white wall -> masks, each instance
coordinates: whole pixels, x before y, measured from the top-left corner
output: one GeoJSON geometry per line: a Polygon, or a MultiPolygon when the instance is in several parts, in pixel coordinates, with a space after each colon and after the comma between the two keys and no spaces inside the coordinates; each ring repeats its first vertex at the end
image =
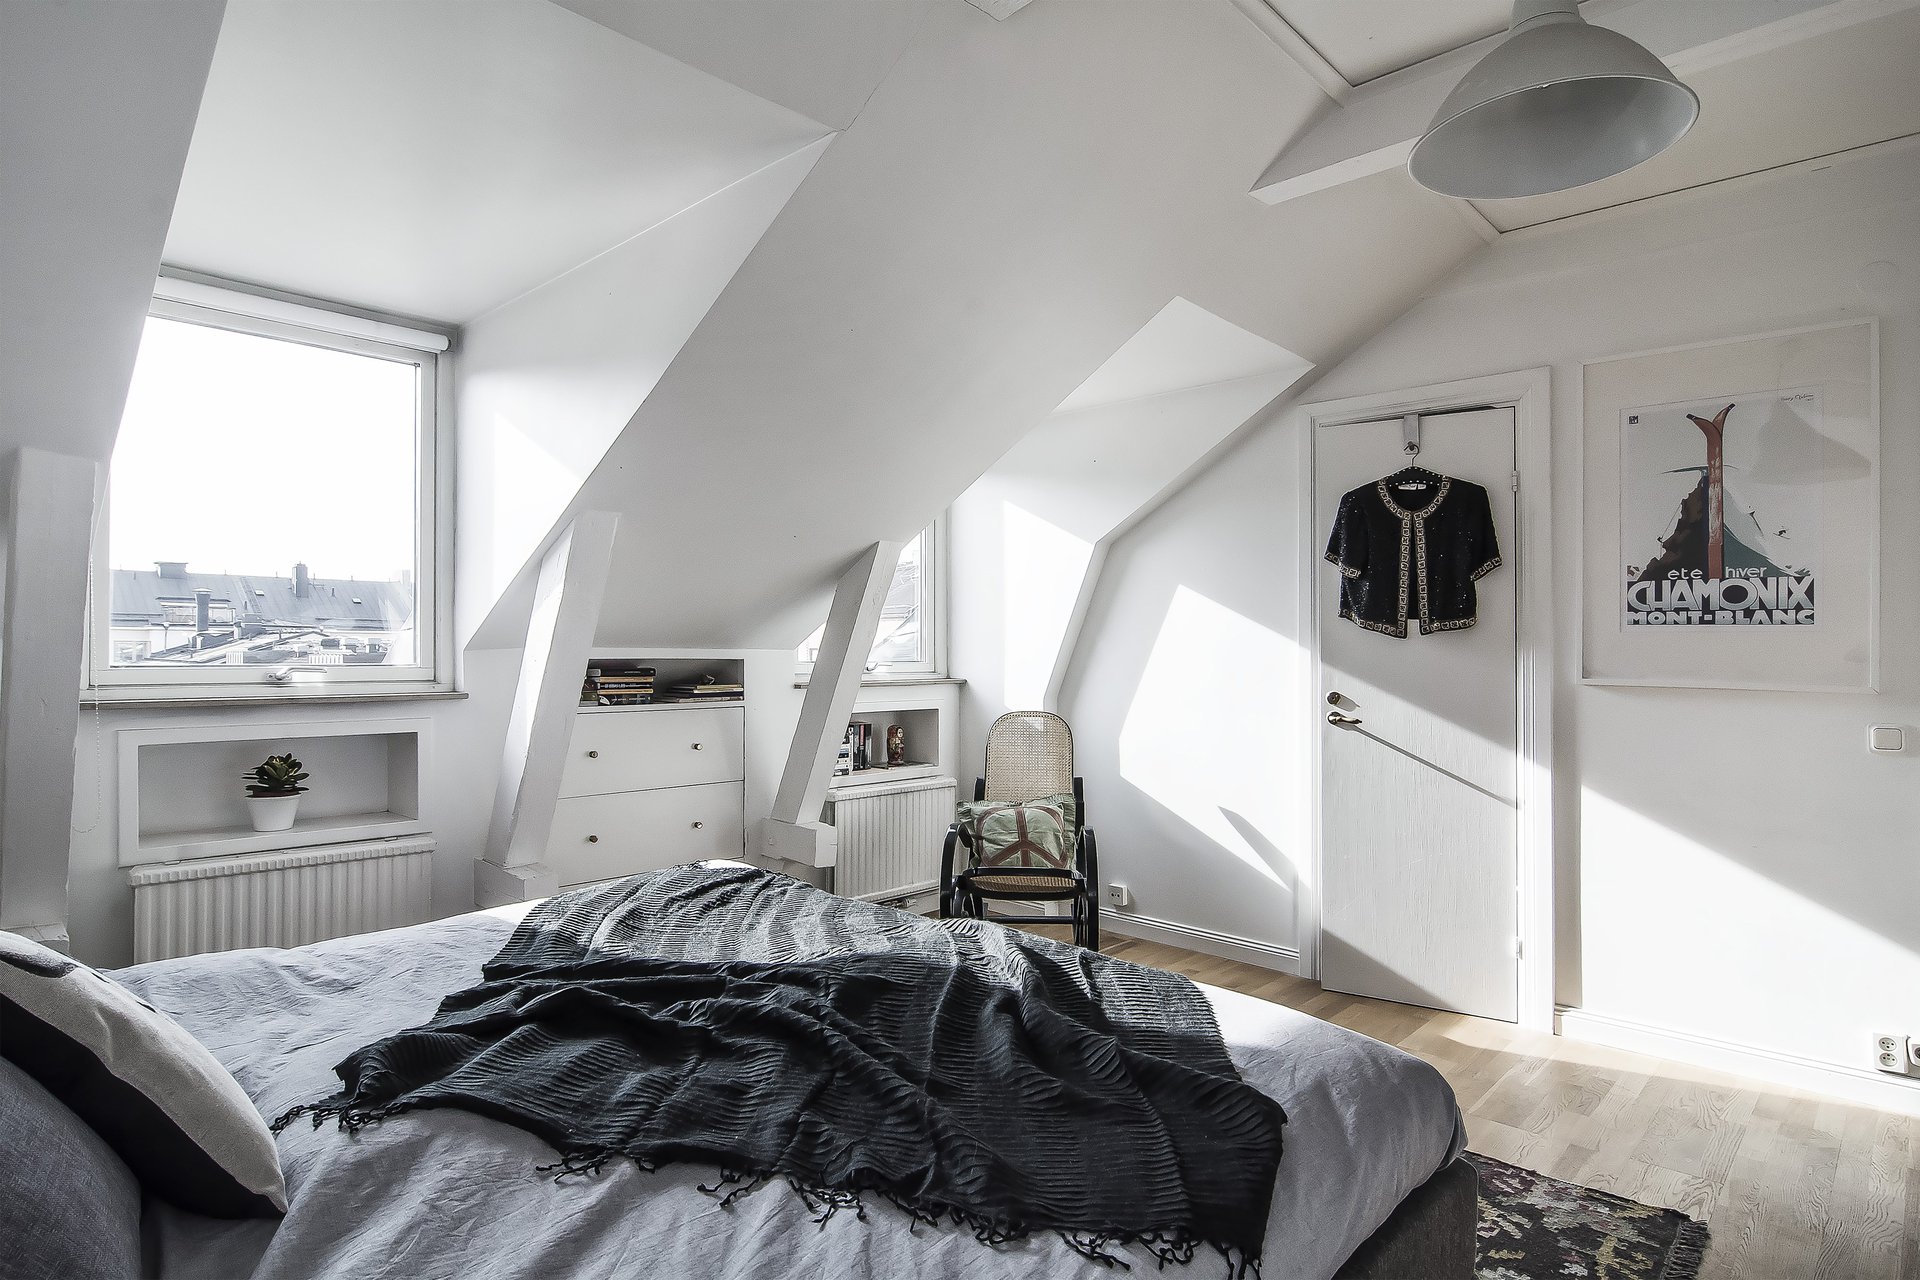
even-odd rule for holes
{"type": "MultiPolygon", "coordinates": [[[[1316,400],[1543,365],[1552,367],[1556,571],[1559,999],[1600,1015],[1815,1062],[1865,1068],[1870,1028],[1920,1031],[1920,615],[1912,552],[1920,537],[1920,152],[1911,142],[1819,168],[1730,183],[1509,238],[1478,257],[1309,390],[1316,400]],[[1582,687],[1577,680],[1582,360],[1868,313],[1883,319],[1883,680],[1880,694],[1821,695],[1582,687]],[[1867,725],[1905,724],[1911,745],[1904,756],[1869,755],[1867,725]]],[[[1082,760],[1099,803],[1104,873],[1134,883],[1142,913],[1277,941],[1290,917],[1284,892],[1250,873],[1210,817],[1236,804],[1237,761],[1216,781],[1169,744],[1151,768],[1128,758],[1127,726],[1141,703],[1168,707],[1176,741],[1219,763],[1261,718],[1296,745],[1308,729],[1299,689],[1271,685],[1265,665],[1219,641],[1235,634],[1280,665],[1296,661],[1295,576],[1313,555],[1294,530],[1295,444],[1277,424],[1256,434],[1135,530],[1111,556],[1066,703],[1084,741],[1121,743],[1112,761],[1082,760]],[[1154,652],[1184,592],[1203,599],[1161,677],[1154,652]],[[1189,806],[1166,805],[1186,787],[1199,794],[1189,806]],[[1186,699],[1155,692],[1189,680],[1186,699]]],[[[1262,763],[1266,793],[1284,795],[1293,747],[1262,763]]],[[[1278,849],[1276,869],[1301,851],[1278,849]]]]}
{"type": "MultiPolygon", "coordinates": [[[[471,636],[508,581],[528,565],[581,485],[660,378],[733,274],[830,142],[824,138],[796,151],[463,327],[456,364],[459,505],[456,613],[460,638],[471,636]]],[[[508,624],[482,643],[517,644],[520,632],[508,624]]],[[[657,476],[633,476],[633,483],[656,483],[657,476]]]]}
{"type": "Polygon", "coordinates": [[[1009,710],[1046,708],[1080,631],[1085,605],[1116,535],[1303,374],[1305,363],[1274,347],[1277,371],[1054,414],[1037,426],[953,503],[948,522],[950,668],[965,677],[960,745],[963,769],[979,770],[986,731],[996,717],[1009,710]]]}
{"type": "Polygon", "coordinates": [[[1296,950],[1295,892],[1306,858],[1292,842],[1297,799],[1288,787],[1303,766],[1304,726],[1296,684],[1301,679],[1294,617],[1299,560],[1290,495],[1296,482],[1296,450],[1269,412],[1241,443],[1116,542],[1106,561],[1061,698],[1061,710],[1073,727],[1092,823],[1099,835],[1102,880],[1126,884],[1134,895],[1133,915],[1234,936],[1281,955],[1296,950]]]}

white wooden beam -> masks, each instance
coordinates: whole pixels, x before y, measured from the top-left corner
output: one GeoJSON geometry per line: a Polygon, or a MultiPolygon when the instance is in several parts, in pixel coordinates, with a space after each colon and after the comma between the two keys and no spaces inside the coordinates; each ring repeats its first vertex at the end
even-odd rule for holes
{"type": "Polygon", "coordinates": [[[39,937],[64,936],[80,691],[85,677],[86,611],[92,517],[100,468],[95,461],[26,447],[15,451],[8,490],[3,620],[0,624],[0,927],[42,926],[39,937]]]}
{"type": "Polygon", "coordinates": [[[1334,103],[1344,103],[1354,90],[1354,86],[1303,36],[1265,0],[1233,0],[1234,5],[1259,30],[1307,73],[1334,103]]]}
{"type": "Polygon", "coordinates": [[[558,889],[557,876],[543,860],[556,810],[563,768],[607,583],[618,516],[605,510],[579,513],[542,561],[503,750],[485,854],[475,864],[475,895],[478,906],[491,907],[551,894],[558,889]]]}
{"type": "Polygon", "coordinates": [[[844,735],[903,545],[896,542],[878,542],[860,556],[838,582],[770,818],[763,822],[757,849],[764,856],[818,867],[833,866],[837,849],[833,829],[818,820],[840,744],[844,735]]]}
{"type": "MultiPolygon", "coordinates": [[[[1340,106],[1317,119],[1286,147],[1253,187],[1253,196],[1274,205],[1402,166],[1439,107],[1467,70],[1505,37],[1499,34],[1357,87],[1340,106]]],[[[1668,0],[1588,0],[1581,10],[1588,21],[1626,34],[1662,58],[1682,78],[1791,43],[1915,6],[1920,0],[1715,0],[1711,3],[1678,4],[1668,0]]]]}

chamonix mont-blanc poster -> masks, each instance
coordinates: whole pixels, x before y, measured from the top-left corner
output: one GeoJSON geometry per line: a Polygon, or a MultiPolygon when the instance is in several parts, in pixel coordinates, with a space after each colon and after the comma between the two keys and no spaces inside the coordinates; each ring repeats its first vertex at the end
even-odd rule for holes
{"type": "Polygon", "coordinates": [[[1818,626],[1822,553],[1823,473],[1830,469],[1819,387],[1815,386],[1628,408],[1621,412],[1621,619],[1624,626],[1818,626]]]}
{"type": "Polygon", "coordinates": [[[1675,687],[1858,690],[1877,686],[1879,617],[1879,426],[1877,321],[1862,318],[1599,359],[1582,365],[1582,678],[1589,683],[1675,687]]]}

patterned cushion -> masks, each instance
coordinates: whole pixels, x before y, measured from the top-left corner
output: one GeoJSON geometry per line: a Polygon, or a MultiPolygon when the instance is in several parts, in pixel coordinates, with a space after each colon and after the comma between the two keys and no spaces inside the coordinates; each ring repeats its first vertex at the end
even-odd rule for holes
{"type": "Polygon", "coordinates": [[[101,1138],[29,1075],[0,1058],[0,1277],[60,1277],[66,1280],[138,1280],[142,1272],[140,1187],[129,1170],[101,1138]]]}
{"type": "Polygon", "coordinates": [[[184,1209],[213,1217],[269,1217],[286,1210],[285,1188],[272,1135],[247,1095],[212,1055],[182,1027],[101,973],[17,935],[0,933],[0,1053],[87,1124],[121,1158],[147,1191],[184,1209]]]}
{"type": "Polygon", "coordinates": [[[1061,794],[1020,803],[1005,801],[967,801],[957,806],[957,820],[967,836],[971,866],[976,869],[1016,867],[1070,870],[1074,862],[1074,833],[1076,829],[1076,806],[1072,794],[1061,794]]]}

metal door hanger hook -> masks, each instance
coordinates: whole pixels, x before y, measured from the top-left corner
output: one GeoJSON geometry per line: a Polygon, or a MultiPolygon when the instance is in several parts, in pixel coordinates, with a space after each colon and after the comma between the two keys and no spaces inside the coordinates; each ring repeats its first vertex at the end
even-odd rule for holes
{"type": "Polygon", "coordinates": [[[1411,413],[1402,416],[1404,452],[1409,457],[1417,456],[1421,450],[1421,414],[1411,413]]]}

